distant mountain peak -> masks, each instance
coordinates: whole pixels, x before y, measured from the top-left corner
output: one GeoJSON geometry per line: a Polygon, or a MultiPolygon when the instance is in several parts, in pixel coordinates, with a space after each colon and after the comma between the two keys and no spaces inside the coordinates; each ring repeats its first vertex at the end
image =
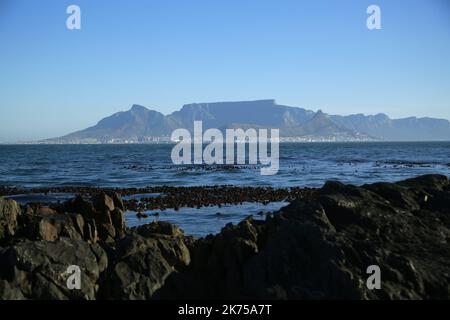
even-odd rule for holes
{"type": "Polygon", "coordinates": [[[327,116],[320,108],[316,113],[314,117],[327,117],[327,116]]]}
{"type": "Polygon", "coordinates": [[[149,111],[149,109],[141,105],[135,104],[133,104],[130,110],[131,111],[141,112],[144,111],[149,111]]]}

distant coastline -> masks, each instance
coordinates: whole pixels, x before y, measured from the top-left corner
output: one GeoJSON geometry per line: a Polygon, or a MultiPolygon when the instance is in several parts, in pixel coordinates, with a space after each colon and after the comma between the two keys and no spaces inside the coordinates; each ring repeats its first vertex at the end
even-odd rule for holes
{"type": "MultiPolygon", "coordinates": [[[[119,145],[117,146],[126,145],[156,145],[161,144],[174,145],[177,143],[168,139],[166,140],[154,141],[140,142],[136,141],[120,142],[48,142],[42,141],[20,142],[0,142],[0,146],[19,146],[58,145],[62,146],[66,145],[70,146],[73,145],[119,145]]],[[[329,143],[338,144],[343,144],[360,143],[364,144],[379,143],[403,143],[407,144],[414,143],[422,143],[424,144],[429,143],[450,142],[450,139],[446,140],[348,140],[344,141],[330,140],[320,140],[316,139],[308,140],[303,140],[301,136],[299,139],[290,139],[280,138],[279,144],[325,144],[329,143]]],[[[236,143],[242,143],[241,141],[236,143]]],[[[203,143],[207,144],[208,142],[203,143]]]]}

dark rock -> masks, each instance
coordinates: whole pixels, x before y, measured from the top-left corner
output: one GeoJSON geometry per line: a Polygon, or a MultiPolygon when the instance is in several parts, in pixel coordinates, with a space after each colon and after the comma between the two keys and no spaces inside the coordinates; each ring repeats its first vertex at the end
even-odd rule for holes
{"type": "Polygon", "coordinates": [[[445,213],[450,216],[450,192],[446,191],[447,192],[441,191],[436,191],[431,195],[425,195],[424,197],[424,201],[423,208],[432,211],[436,211],[440,212],[445,213]]]}
{"type": "Polygon", "coordinates": [[[82,196],[78,195],[74,199],[67,201],[61,209],[60,211],[81,214],[83,217],[88,218],[92,218],[94,215],[95,211],[93,203],[84,199],[82,196]]]}
{"type": "Polygon", "coordinates": [[[38,238],[45,241],[55,241],[58,237],[58,231],[56,227],[52,224],[50,219],[41,219],[41,220],[38,225],[38,238]]]}
{"type": "Polygon", "coordinates": [[[448,190],[449,184],[449,178],[444,175],[433,174],[425,175],[414,178],[408,179],[397,183],[397,184],[413,189],[418,190],[422,190],[420,189],[431,191],[431,192],[436,191],[441,191],[448,190]]]}
{"type": "Polygon", "coordinates": [[[136,229],[138,233],[139,234],[145,237],[150,237],[156,235],[164,235],[176,237],[180,237],[184,236],[184,234],[182,230],[178,227],[170,223],[161,221],[154,221],[154,222],[141,226],[137,228],[136,229]]]}
{"type": "MultiPolygon", "coordinates": [[[[103,193],[96,195],[93,199],[94,206],[97,211],[112,211],[116,208],[115,207],[113,199],[104,193],[103,193]]],[[[118,202],[118,200],[115,201],[118,202]]]]}
{"type": "Polygon", "coordinates": [[[3,300],[25,300],[26,298],[18,287],[11,287],[11,285],[5,280],[1,280],[0,278],[0,299],[3,300]]]}
{"type": "MultiPolygon", "coordinates": [[[[83,216],[80,214],[73,214],[71,215],[75,230],[82,236],[84,237],[85,222],[83,216]]],[[[88,239],[84,238],[89,241],[89,237],[88,239]]]]}
{"type": "Polygon", "coordinates": [[[67,237],[74,240],[84,240],[84,233],[82,229],[84,225],[84,220],[81,215],[62,213],[58,213],[54,210],[48,211],[47,209],[44,213],[38,209],[35,212],[28,210],[20,217],[20,226],[19,233],[20,237],[32,240],[37,240],[54,241],[61,237],[67,237]]]}
{"type": "Polygon", "coordinates": [[[420,209],[420,201],[424,199],[425,194],[420,199],[420,195],[403,186],[399,184],[383,183],[374,183],[376,184],[367,185],[363,187],[377,194],[387,200],[392,204],[403,209],[408,210],[416,210],[420,209]]]}
{"type": "Polygon", "coordinates": [[[96,224],[94,220],[89,220],[84,226],[84,238],[88,241],[92,243],[96,243],[98,240],[98,233],[96,224]]]}
{"type": "Polygon", "coordinates": [[[156,240],[162,255],[170,265],[178,269],[182,269],[190,264],[190,253],[184,241],[184,235],[181,229],[167,222],[154,222],[139,227],[135,230],[138,234],[146,238],[150,238],[156,240]]]}
{"type": "Polygon", "coordinates": [[[0,255],[0,263],[6,267],[6,272],[2,272],[0,283],[0,299],[20,299],[24,298],[31,299],[95,299],[98,289],[98,282],[102,272],[107,268],[106,254],[97,244],[91,245],[83,241],[76,241],[63,238],[55,242],[37,241],[24,241],[9,248],[6,253],[0,255]],[[81,290],[69,290],[67,286],[67,280],[70,275],[67,271],[68,267],[74,265],[79,266],[81,271],[81,290]]]}
{"type": "Polygon", "coordinates": [[[112,223],[116,230],[121,230],[121,231],[125,230],[125,214],[123,210],[118,208],[115,209],[115,210],[111,212],[111,217],[112,223]]]}
{"type": "Polygon", "coordinates": [[[377,228],[375,220],[381,215],[391,214],[395,214],[395,210],[388,201],[377,194],[366,189],[357,187],[350,185],[346,185],[336,182],[327,182],[324,186],[318,193],[316,197],[317,202],[324,208],[326,215],[332,225],[339,230],[346,227],[352,227],[356,224],[367,229],[372,229],[377,228]]]}
{"type": "Polygon", "coordinates": [[[166,261],[163,257],[158,247],[157,241],[153,239],[148,239],[136,234],[130,234],[118,241],[115,256],[114,264],[109,272],[106,287],[106,298],[113,299],[137,300],[150,299],[156,291],[164,285],[165,280],[174,270],[166,261]]]}
{"type": "Polygon", "coordinates": [[[127,235],[116,242],[115,250],[111,253],[113,262],[111,263],[108,278],[104,290],[106,298],[119,299],[148,299],[153,298],[156,292],[165,285],[165,281],[170,275],[181,271],[189,265],[190,261],[190,254],[189,250],[184,242],[185,238],[183,232],[177,227],[165,222],[152,222],[152,223],[127,231],[127,235]]]}
{"type": "Polygon", "coordinates": [[[4,241],[12,238],[15,234],[17,230],[18,226],[18,221],[17,223],[18,217],[21,212],[20,206],[13,200],[8,200],[0,197],[0,243],[4,241]]]}
{"type": "Polygon", "coordinates": [[[55,215],[58,213],[54,210],[48,207],[40,207],[36,210],[35,214],[40,216],[55,215]]]}
{"type": "Polygon", "coordinates": [[[119,209],[123,211],[126,209],[123,201],[121,197],[117,192],[113,192],[111,195],[111,197],[113,201],[114,206],[119,209]]]}
{"type": "Polygon", "coordinates": [[[105,242],[114,242],[114,238],[116,237],[116,233],[114,227],[110,224],[105,223],[103,224],[98,225],[98,232],[100,240],[101,240],[105,242]]]}
{"type": "Polygon", "coordinates": [[[136,215],[138,219],[144,219],[148,218],[148,215],[140,212],[139,213],[138,211],[136,215]]]}

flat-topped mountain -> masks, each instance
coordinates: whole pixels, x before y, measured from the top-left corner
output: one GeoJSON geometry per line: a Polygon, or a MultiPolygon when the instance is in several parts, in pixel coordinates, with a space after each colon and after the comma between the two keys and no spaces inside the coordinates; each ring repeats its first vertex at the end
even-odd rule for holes
{"type": "Polygon", "coordinates": [[[280,136],[289,141],[371,141],[375,140],[392,141],[450,140],[450,122],[444,119],[422,118],[413,117],[401,119],[390,119],[387,115],[381,114],[367,116],[360,114],[346,116],[328,115],[320,110],[316,112],[298,107],[279,105],[273,100],[259,100],[255,101],[197,103],[184,105],[179,111],[166,115],[139,105],[133,105],[130,110],[116,113],[99,121],[95,126],[57,138],[43,141],[47,143],[99,143],[142,142],[167,140],[174,129],[181,128],[192,130],[194,121],[202,121],[204,130],[210,128],[276,128],[280,129],[280,136]]]}

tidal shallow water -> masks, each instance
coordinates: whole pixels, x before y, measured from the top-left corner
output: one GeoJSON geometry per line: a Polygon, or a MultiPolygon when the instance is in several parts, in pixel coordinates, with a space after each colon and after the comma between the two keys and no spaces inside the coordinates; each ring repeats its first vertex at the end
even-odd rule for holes
{"type": "Polygon", "coordinates": [[[224,226],[229,223],[236,224],[251,215],[254,220],[264,220],[268,214],[276,211],[289,204],[286,202],[273,202],[266,205],[259,203],[250,203],[248,202],[241,205],[222,205],[221,207],[215,206],[196,208],[181,208],[177,211],[172,209],[164,210],[154,210],[145,212],[149,217],[145,219],[138,219],[135,212],[127,212],[125,220],[127,225],[131,227],[137,226],[154,221],[161,221],[170,222],[179,226],[187,235],[191,235],[197,237],[202,237],[211,234],[218,234],[224,226]],[[158,213],[158,217],[153,215],[158,213]]]}

